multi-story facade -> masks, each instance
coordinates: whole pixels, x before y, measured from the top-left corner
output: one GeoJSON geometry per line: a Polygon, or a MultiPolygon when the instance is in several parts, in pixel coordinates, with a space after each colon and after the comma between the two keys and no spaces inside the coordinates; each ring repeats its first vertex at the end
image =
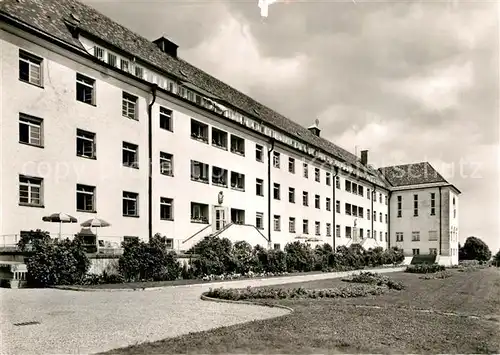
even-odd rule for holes
{"type": "MultiPolygon", "coordinates": [[[[98,231],[99,241],[120,243],[126,237],[148,238],[157,233],[167,237],[172,249],[186,250],[203,237],[212,234],[281,249],[286,243],[296,240],[312,243],[329,243],[335,246],[359,242],[368,247],[396,245],[392,234],[394,191],[400,188],[369,165],[367,151],[363,151],[361,159],[321,137],[317,122],[307,129],[293,122],[178,58],[176,45],[163,37],[152,42],[124,28],[91,8],[76,1],[7,0],[0,3],[1,29],[1,148],[0,232],[3,244],[14,243],[22,231],[40,228],[57,234],[59,226],[42,221],[42,217],[58,211],[72,215],[80,222],[96,217],[108,221],[111,226],[98,231]]],[[[63,235],[73,235],[82,231],[79,224],[63,224],[63,235]]],[[[454,248],[442,238],[441,251],[454,248]]],[[[409,226],[419,221],[403,219],[409,226]]]]}

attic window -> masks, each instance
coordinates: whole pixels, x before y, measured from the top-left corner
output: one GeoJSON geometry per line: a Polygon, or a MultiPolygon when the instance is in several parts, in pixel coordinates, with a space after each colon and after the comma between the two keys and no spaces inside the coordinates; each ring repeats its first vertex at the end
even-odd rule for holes
{"type": "Polygon", "coordinates": [[[180,74],[187,78],[189,76],[181,69],[179,69],[180,74]]]}
{"type": "Polygon", "coordinates": [[[253,110],[255,114],[260,115],[259,111],[258,111],[254,108],[253,110]]]}
{"type": "Polygon", "coordinates": [[[73,18],[75,21],[80,22],[80,20],[78,16],[77,16],[73,13],[70,14],[71,18],[73,18]]]}

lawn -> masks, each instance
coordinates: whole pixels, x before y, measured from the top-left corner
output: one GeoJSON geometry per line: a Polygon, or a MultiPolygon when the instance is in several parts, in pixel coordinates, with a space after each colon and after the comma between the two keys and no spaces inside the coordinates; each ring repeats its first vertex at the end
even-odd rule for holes
{"type": "MultiPolygon", "coordinates": [[[[468,272],[452,271],[453,276],[446,279],[425,280],[419,279],[419,274],[396,273],[387,276],[404,282],[408,288],[402,291],[389,291],[383,295],[349,299],[289,299],[265,301],[292,307],[295,311],[287,316],[217,329],[114,350],[110,354],[136,354],[211,353],[446,353],[500,353],[500,271],[494,267],[468,272]],[[419,311],[423,309],[451,313],[445,314],[432,312],[426,313],[419,311]]],[[[346,283],[338,279],[332,279],[275,286],[282,288],[298,287],[313,288],[330,288],[346,283]]]]}

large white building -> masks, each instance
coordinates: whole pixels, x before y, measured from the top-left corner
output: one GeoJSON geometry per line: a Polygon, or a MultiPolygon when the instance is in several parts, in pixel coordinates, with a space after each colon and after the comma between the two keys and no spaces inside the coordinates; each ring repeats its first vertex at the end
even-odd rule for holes
{"type": "MultiPolygon", "coordinates": [[[[212,234],[282,249],[286,243],[296,240],[312,243],[329,243],[336,246],[359,242],[366,247],[402,246],[408,255],[436,253],[449,262],[457,255],[458,233],[458,191],[426,163],[378,169],[368,164],[368,152],[363,150],[361,158],[322,138],[317,123],[306,129],[177,57],[177,45],[162,37],[152,42],[119,25],[88,6],[73,0],[4,0],[0,2],[1,30],[1,138],[0,244],[14,244],[23,230],[42,229],[57,234],[60,225],[43,222],[42,217],[58,211],[72,215],[80,222],[96,217],[108,221],[112,226],[98,230],[99,241],[118,244],[126,237],[148,238],[157,233],[167,237],[169,245],[176,250],[187,250],[204,237],[212,234]],[[414,166],[429,167],[435,175],[414,177],[414,166]]],[[[63,236],[82,232],[78,223],[62,225],[63,236]]]]}

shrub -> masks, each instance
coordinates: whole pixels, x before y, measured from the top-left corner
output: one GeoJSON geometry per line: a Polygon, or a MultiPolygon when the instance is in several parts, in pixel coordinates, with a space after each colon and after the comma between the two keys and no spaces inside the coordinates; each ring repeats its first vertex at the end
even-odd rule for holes
{"type": "Polygon", "coordinates": [[[441,271],[434,274],[426,274],[419,277],[421,279],[429,280],[432,279],[443,279],[448,278],[452,276],[452,274],[450,271],[446,270],[445,271],[441,271]]]}
{"type": "Polygon", "coordinates": [[[193,273],[197,278],[205,275],[215,274],[219,275],[233,272],[236,267],[236,262],[232,254],[232,242],[226,238],[220,238],[212,236],[205,238],[195,245],[189,252],[194,252],[198,256],[192,263],[193,273]]]}
{"type": "Polygon", "coordinates": [[[377,273],[367,272],[361,272],[360,274],[356,274],[348,278],[342,279],[342,281],[354,283],[362,283],[371,284],[379,286],[385,286],[390,289],[401,290],[405,288],[404,284],[402,282],[393,280],[385,276],[381,275],[377,273]]]}
{"type": "Polygon", "coordinates": [[[181,268],[177,260],[175,253],[167,249],[165,238],[159,235],[155,235],[150,242],[146,243],[138,240],[132,240],[123,244],[124,248],[123,254],[119,260],[119,269],[120,273],[126,281],[158,281],[175,280],[180,276],[181,268]]]}
{"type": "Polygon", "coordinates": [[[272,273],[286,273],[287,269],[286,258],[286,253],[280,250],[269,250],[267,253],[267,265],[265,268],[265,272],[272,273]]]}
{"type": "Polygon", "coordinates": [[[44,287],[56,285],[71,285],[76,284],[82,280],[90,267],[90,261],[86,255],[80,238],[76,238],[71,241],[69,239],[58,241],[51,240],[47,232],[36,231],[28,233],[20,242],[21,244],[20,248],[24,251],[27,249],[27,245],[31,245],[31,255],[25,257],[25,261],[27,268],[27,281],[30,286],[39,287],[44,287]]]}
{"type": "Polygon", "coordinates": [[[416,265],[411,265],[407,266],[405,272],[412,273],[420,273],[424,274],[429,273],[434,273],[445,270],[445,268],[443,265],[435,264],[418,264],[416,265]]]}
{"type": "Polygon", "coordinates": [[[285,246],[286,260],[287,270],[290,272],[296,271],[297,272],[304,272],[311,271],[314,266],[315,257],[314,256],[314,252],[309,245],[297,241],[295,242],[289,243],[285,246]]]}
{"type": "Polygon", "coordinates": [[[493,265],[497,266],[495,267],[500,267],[500,249],[495,255],[493,258],[493,265]]]}
{"type": "Polygon", "coordinates": [[[264,288],[256,288],[248,287],[245,289],[229,289],[219,288],[213,289],[203,294],[209,297],[230,300],[265,299],[286,299],[297,298],[301,299],[306,298],[343,298],[364,297],[370,295],[379,295],[385,292],[388,288],[372,285],[350,285],[335,288],[321,289],[289,288],[291,289],[273,288],[266,287],[264,288]]]}
{"type": "Polygon", "coordinates": [[[233,245],[232,252],[233,256],[235,260],[235,272],[238,273],[245,274],[249,272],[255,264],[255,255],[253,254],[253,250],[250,244],[245,241],[238,241],[233,245]]]}
{"type": "Polygon", "coordinates": [[[480,239],[476,237],[470,236],[472,237],[468,237],[463,247],[459,249],[459,259],[464,260],[470,260],[487,261],[491,259],[491,252],[489,248],[486,243],[485,243],[480,239]]]}

